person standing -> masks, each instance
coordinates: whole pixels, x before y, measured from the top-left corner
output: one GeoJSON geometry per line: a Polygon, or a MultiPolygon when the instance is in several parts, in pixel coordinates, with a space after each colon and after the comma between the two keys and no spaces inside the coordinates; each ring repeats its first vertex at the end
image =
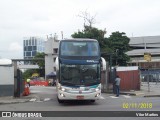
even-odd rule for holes
{"type": "Polygon", "coordinates": [[[119,96],[120,88],[120,82],[121,80],[119,76],[117,74],[115,81],[116,94],[116,98],[117,97],[119,96]]]}
{"type": "Polygon", "coordinates": [[[29,85],[30,88],[30,78],[28,78],[27,80],[27,84],[29,85]]]}

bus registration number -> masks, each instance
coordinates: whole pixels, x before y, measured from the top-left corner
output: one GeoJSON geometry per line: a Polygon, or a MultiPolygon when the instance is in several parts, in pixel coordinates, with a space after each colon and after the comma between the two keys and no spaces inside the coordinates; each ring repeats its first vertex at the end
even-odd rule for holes
{"type": "Polygon", "coordinates": [[[77,99],[80,100],[84,99],[84,96],[77,96],[77,99]]]}

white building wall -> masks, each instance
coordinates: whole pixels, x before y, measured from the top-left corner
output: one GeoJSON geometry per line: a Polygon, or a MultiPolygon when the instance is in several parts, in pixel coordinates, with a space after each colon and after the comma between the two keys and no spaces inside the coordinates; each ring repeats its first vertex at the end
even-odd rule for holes
{"type": "Polygon", "coordinates": [[[14,70],[13,66],[9,65],[10,66],[6,65],[4,66],[0,66],[0,97],[3,96],[13,96],[14,94],[14,70]]]}
{"type": "Polygon", "coordinates": [[[53,56],[49,55],[47,56],[45,56],[45,75],[46,75],[54,71],[54,67],[53,56]]]}
{"type": "Polygon", "coordinates": [[[54,59],[55,61],[55,59],[58,55],[58,53],[56,53],[55,54],[54,49],[58,49],[59,43],[59,41],[54,39],[55,38],[51,37],[46,40],[48,41],[45,41],[45,75],[46,75],[54,71],[55,63],[54,59]]]}
{"type": "Polygon", "coordinates": [[[11,66],[0,66],[0,85],[14,85],[14,68],[11,66]]]}

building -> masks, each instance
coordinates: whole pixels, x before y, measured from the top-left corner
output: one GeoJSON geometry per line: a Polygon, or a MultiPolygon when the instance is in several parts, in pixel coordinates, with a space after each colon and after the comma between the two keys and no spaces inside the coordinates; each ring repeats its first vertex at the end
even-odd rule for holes
{"type": "Polygon", "coordinates": [[[130,60],[129,65],[133,65],[132,66],[136,65],[140,67],[142,69],[149,69],[147,68],[154,69],[160,69],[160,36],[146,36],[142,37],[132,37],[130,38],[130,42],[129,44],[130,46],[133,50],[127,52],[127,56],[128,54],[131,58],[131,62],[130,60]],[[146,61],[144,58],[144,53],[149,53],[151,56],[151,61],[146,61]]]}
{"type": "Polygon", "coordinates": [[[27,38],[28,37],[24,38],[23,43],[24,55],[24,59],[26,59],[33,58],[36,54],[38,52],[44,52],[44,39],[39,37],[29,37],[27,38]]]}
{"type": "Polygon", "coordinates": [[[45,75],[47,75],[51,73],[55,73],[56,72],[56,68],[55,65],[56,67],[55,62],[57,55],[58,57],[58,52],[59,40],[57,40],[57,36],[55,35],[56,36],[47,38],[47,41],[45,41],[45,75]]]}
{"type": "Polygon", "coordinates": [[[0,72],[1,70],[0,75],[1,76],[0,83],[0,97],[5,96],[14,96],[14,67],[12,65],[12,61],[8,59],[0,59],[0,72]]]}

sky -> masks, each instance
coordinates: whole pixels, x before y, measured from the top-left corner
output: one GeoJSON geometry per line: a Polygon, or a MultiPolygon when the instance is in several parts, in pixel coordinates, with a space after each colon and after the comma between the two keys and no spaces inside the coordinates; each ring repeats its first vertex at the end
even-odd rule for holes
{"type": "Polygon", "coordinates": [[[112,32],[116,32],[117,31],[121,32],[125,32],[128,37],[153,36],[160,35],[160,0],[0,0],[0,58],[17,59],[23,58],[23,41],[24,37],[30,37],[35,36],[42,37],[46,39],[48,35],[57,33],[59,39],[61,39],[61,31],[63,31],[64,38],[71,38],[71,34],[79,30],[83,30],[84,19],[78,15],[82,15],[85,11],[91,15],[89,16],[95,16],[95,22],[93,26],[103,30],[106,29],[107,32],[106,37],[110,36],[112,32]]]}

